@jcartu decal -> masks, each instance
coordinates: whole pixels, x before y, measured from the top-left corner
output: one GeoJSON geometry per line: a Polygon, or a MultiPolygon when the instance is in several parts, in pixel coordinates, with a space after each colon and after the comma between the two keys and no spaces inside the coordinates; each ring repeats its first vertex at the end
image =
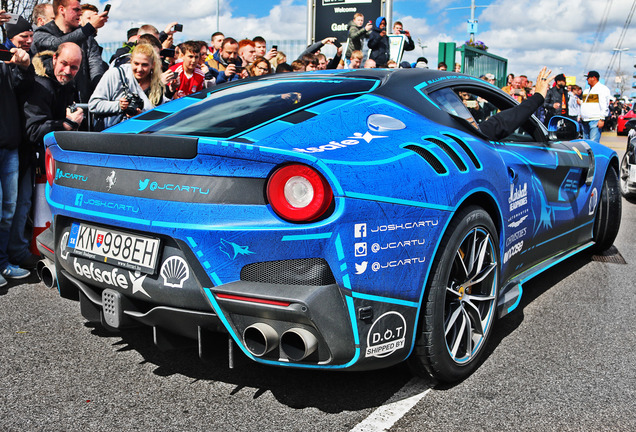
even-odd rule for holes
{"type": "Polygon", "coordinates": [[[397,312],[391,311],[380,316],[372,325],[367,335],[367,348],[365,353],[365,357],[373,357],[382,358],[390,355],[399,349],[405,347],[406,322],[403,316],[397,312]]]}

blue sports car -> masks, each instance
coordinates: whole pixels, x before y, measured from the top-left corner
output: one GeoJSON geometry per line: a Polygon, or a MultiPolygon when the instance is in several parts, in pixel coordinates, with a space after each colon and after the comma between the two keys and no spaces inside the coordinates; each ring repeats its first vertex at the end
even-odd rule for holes
{"type": "Polygon", "coordinates": [[[568,119],[553,118],[549,130],[533,116],[502,138],[485,135],[483,125],[517,105],[510,97],[486,82],[462,74],[409,69],[340,71],[276,75],[233,82],[168,103],[100,133],[58,132],[46,136],[47,199],[55,219],[52,227],[37,238],[45,260],[39,271],[50,284],[56,278],[61,297],[78,300],[83,317],[113,330],[135,325],[152,326],[157,346],[171,347],[184,337],[197,340],[202,355],[209,349],[214,333],[225,333],[248,358],[260,363],[286,367],[363,370],[385,367],[407,360],[415,373],[450,382],[464,378],[478,366],[497,318],[513,311],[520,301],[524,283],[555,264],[588,248],[603,250],[612,246],[620,223],[619,161],[615,152],[599,144],[579,139],[568,119]]]}

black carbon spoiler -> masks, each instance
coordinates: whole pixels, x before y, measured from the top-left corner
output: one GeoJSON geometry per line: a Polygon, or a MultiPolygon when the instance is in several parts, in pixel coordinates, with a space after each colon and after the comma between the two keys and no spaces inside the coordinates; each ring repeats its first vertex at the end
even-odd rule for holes
{"type": "Polygon", "coordinates": [[[58,146],[64,150],[109,154],[156,157],[161,158],[186,159],[192,159],[197,156],[198,138],[172,135],[103,133],[69,131],[71,132],[54,132],[54,136],[58,146]]]}

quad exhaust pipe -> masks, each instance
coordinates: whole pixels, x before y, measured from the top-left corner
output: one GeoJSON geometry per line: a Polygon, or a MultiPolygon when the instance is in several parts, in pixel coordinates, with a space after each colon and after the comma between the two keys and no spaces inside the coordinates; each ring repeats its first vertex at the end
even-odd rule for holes
{"type": "Polygon", "coordinates": [[[257,357],[260,357],[270,352],[278,346],[279,335],[270,325],[263,323],[255,323],[246,328],[243,333],[243,341],[245,346],[250,353],[257,357]]]}
{"type": "Polygon", "coordinates": [[[243,342],[247,350],[253,355],[257,357],[262,357],[276,348],[280,345],[282,353],[285,357],[292,361],[301,361],[313,353],[318,346],[318,342],[315,336],[310,332],[301,328],[293,328],[286,331],[280,336],[273,327],[264,323],[256,323],[247,327],[243,333],[243,342]]]}
{"type": "Polygon", "coordinates": [[[56,274],[55,265],[49,258],[44,258],[37,263],[36,267],[36,271],[38,276],[47,288],[53,288],[56,284],[56,274]]]}
{"type": "Polygon", "coordinates": [[[281,349],[287,358],[293,361],[300,361],[311,355],[316,350],[318,343],[317,338],[310,332],[301,328],[292,328],[283,333],[280,339],[281,349]]]}

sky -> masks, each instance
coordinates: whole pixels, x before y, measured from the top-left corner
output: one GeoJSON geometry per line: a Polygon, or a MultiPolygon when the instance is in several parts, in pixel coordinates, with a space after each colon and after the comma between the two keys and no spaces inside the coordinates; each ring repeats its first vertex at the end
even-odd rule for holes
{"type": "MultiPolygon", "coordinates": [[[[508,59],[508,71],[517,74],[526,74],[531,80],[545,64],[556,73],[574,76],[580,85],[585,83],[583,75],[590,70],[597,70],[612,89],[615,73],[605,76],[614,48],[629,48],[620,55],[621,69],[626,73],[629,85],[636,80],[632,78],[636,61],[636,20],[632,20],[625,34],[623,29],[636,0],[476,0],[475,16],[478,21],[477,40],[483,41],[489,48],[489,52],[508,59]],[[600,24],[607,9],[607,20],[604,27],[600,24]],[[623,32],[623,42],[619,44],[623,32]]],[[[103,9],[104,4],[111,3],[110,21],[98,34],[98,42],[122,41],[129,27],[145,23],[152,23],[161,30],[172,20],[184,24],[183,39],[209,40],[211,33],[217,30],[217,0],[112,0],[106,1],[84,0],[103,9]]],[[[470,0],[393,0],[393,21],[400,20],[411,34],[416,44],[416,50],[408,54],[404,59],[411,61],[422,55],[428,58],[430,66],[436,66],[438,42],[456,42],[458,47],[468,39],[467,21],[470,17],[470,0]]],[[[307,0],[218,0],[220,7],[220,30],[227,36],[242,38],[260,35],[269,40],[306,39],[307,0]]],[[[614,61],[614,70],[618,65],[617,57],[614,61]]]]}

